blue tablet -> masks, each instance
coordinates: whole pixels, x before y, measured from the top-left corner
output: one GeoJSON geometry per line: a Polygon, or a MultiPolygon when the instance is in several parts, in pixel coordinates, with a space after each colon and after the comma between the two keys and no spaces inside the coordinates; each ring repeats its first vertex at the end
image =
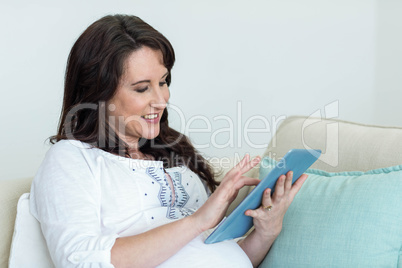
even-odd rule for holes
{"type": "Polygon", "coordinates": [[[232,212],[228,217],[224,218],[214,231],[209,235],[205,241],[206,244],[216,243],[219,242],[240,237],[246,234],[253,225],[253,218],[248,216],[244,215],[245,211],[249,209],[257,209],[261,204],[262,196],[265,189],[271,188],[271,195],[274,191],[274,187],[277,180],[280,176],[290,171],[293,171],[293,183],[318,159],[321,154],[321,150],[292,149],[283,157],[269,173],[249,194],[232,212]]]}

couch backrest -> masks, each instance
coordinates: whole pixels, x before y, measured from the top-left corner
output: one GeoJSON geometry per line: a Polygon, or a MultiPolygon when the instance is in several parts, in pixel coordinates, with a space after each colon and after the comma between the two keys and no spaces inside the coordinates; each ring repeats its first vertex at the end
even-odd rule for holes
{"type": "Polygon", "coordinates": [[[353,171],[365,171],[373,169],[382,168],[402,164],[402,128],[367,125],[333,119],[318,118],[297,116],[292,116],[282,122],[264,154],[274,159],[278,159],[284,156],[289,149],[296,148],[306,148],[321,149],[323,153],[320,158],[312,167],[330,172],[353,171]]]}

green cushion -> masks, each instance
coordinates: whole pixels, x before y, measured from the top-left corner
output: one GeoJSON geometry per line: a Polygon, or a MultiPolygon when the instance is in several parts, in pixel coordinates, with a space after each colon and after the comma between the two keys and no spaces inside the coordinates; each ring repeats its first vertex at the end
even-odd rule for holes
{"type": "MultiPolygon", "coordinates": [[[[282,230],[260,267],[402,267],[402,165],[362,172],[328,173],[323,171],[310,169],[306,172],[309,176],[286,213],[282,230]]],[[[263,158],[260,170],[260,179],[265,177],[275,163],[271,158],[263,158]]]]}

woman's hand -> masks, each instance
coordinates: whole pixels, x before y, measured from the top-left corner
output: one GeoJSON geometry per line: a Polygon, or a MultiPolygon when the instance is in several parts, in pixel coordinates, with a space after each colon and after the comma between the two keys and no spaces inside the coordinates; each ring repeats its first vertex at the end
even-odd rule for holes
{"type": "Polygon", "coordinates": [[[242,187],[248,185],[257,185],[260,181],[259,179],[251,178],[243,176],[242,175],[257,165],[261,161],[260,157],[257,157],[251,160],[248,154],[240,162],[225,175],[220,184],[214,192],[208,199],[203,206],[198,209],[192,216],[195,220],[197,226],[201,232],[214,227],[222,220],[229,206],[234,200],[242,187]]]}
{"type": "Polygon", "coordinates": [[[262,205],[258,208],[254,210],[246,210],[245,215],[252,217],[255,229],[244,239],[239,242],[239,244],[248,256],[250,259],[254,267],[257,267],[263,259],[267,253],[274,241],[281,231],[284,216],[288,208],[307,177],[305,173],[292,185],[293,172],[290,171],[285,175],[280,176],[275,187],[275,191],[271,198],[271,189],[268,188],[264,191],[262,199],[262,205]]]}
{"type": "Polygon", "coordinates": [[[270,239],[278,236],[282,228],[283,219],[286,212],[293,200],[295,196],[300,189],[307,177],[305,173],[292,185],[293,172],[289,171],[286,175],[281,175],[276,184],[274,193],[271,198],[271,189],[268,188],[264,191],[262,199],[262,204],[257,210],[246,210],[245,215],[253,217],[254,227],[255,225],[255,231],[261,239],[270,239]]]}

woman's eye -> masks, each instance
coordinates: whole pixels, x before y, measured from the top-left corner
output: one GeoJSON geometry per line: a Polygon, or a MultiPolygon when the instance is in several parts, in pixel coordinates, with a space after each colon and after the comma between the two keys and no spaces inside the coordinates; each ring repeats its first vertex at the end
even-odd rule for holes
{"type": "Polygon", "coordinates": [[[161,82],[159,84],[160,88],[161,87],[167,84],[167,82],[165,81],[161,82]]]}
{"type": "Polygon", "coordinates": [[[146,88],[138,89],[134,90],[139,93],[141,93],[145,92],[148,88],[149,87],[144,87],[146,88]]]}

